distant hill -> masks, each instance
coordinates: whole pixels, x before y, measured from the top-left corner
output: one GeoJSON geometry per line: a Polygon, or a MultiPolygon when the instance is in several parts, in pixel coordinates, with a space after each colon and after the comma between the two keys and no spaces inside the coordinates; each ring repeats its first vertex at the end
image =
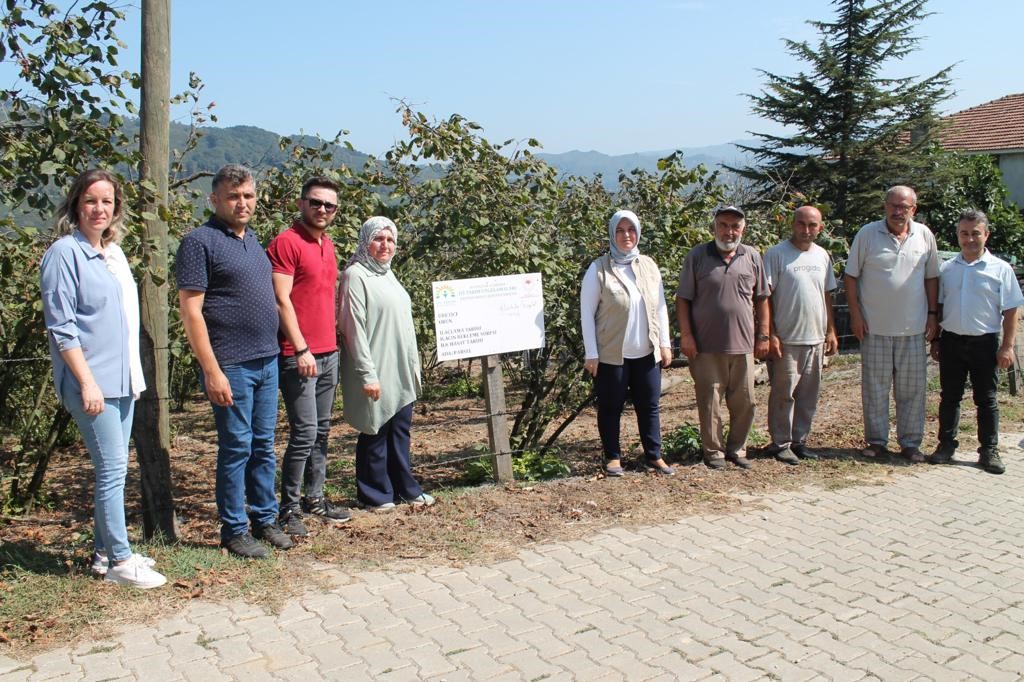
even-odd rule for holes
{"type": "MultiPolygon", "coordinates": [[[[280,149],[278,143],[281,136],[276,133],[252,126],[213,127],[209,126],[201,128],[202,135],[196,147],[185,156],[183,164],[183,173],[187,176],[204,171],[214,172],[227,163],[240,163],[257,169],[263,167],[280,167],[288,158],[287,152],[280,149]]],[[[368,158],[367,154],[335,145],[334,161],[355,169],[361,169],[368,158]]],[[[172,122],[170,133],[171,149],[183,150],[188,138],[190,127],[172,122]]],[[[317,139],[311,136],[292,135],[292,143],[314,144],[317,139]]],[[[138,120],[132,120],[127,125],[129,135],[138,132],[138,120]]]]}
{"type": "MultiPolygon", "coordinates": [[[[289,155],[279,148],[280,134],[253,126],[207,127],[201,129],[202,135],[196,147],[185,156],[181,175],[188,177],[203,172],[213,173],[226,163],[240,163],[256,169],[283,166],[289,155]]],[[[669,149],[620,155],[609,155],[594,151],[573,151],[557,154],[541,153],[537,155],[564,174],[591,178],[600,173],[605,187],[613,191],[618,185],[619,172],[640,168],[653,173],[657,172],[656,162],[676,150],[669,149]]],[[[752,158],[732,143],[718,145],[681,148],[686,166],[691,168],[702,163],[714,170],[726,165],[747,165],[752,158]]],[[[361,169],[369,157],[366,153],[335,145],[334,162],[356,170],[361,169]]],[[[23,224],[44,224],[50,219],[48,215],[40,216],[26,206],[14,211],[0,205],[0,217],[11,216],[23,224]]],[[[181,150],[185,146],[190,130],[185,124],[172,123],[170,133],[171,149],[181,150]]],[[[128,136],[138,135],[139,119],[130,119],[124,122],[128,136]]],[[[292,135],[293,143],[314,144],[317,138],[310,136],[292,135]]],[[[444,173],[434,166],[424,169],[422,177],[437,177],[444,173]]],[[[208,179],[201,179],[192,184],[204,191],[208,189],[208,179]]],[[[54,188],[53,195],[57,201],[59,192],[54,188]]]]}
{"type": "MultiPolygon", "coordinates": [[[[605,187],[612,189],[618,186],[618,174],[639,168],[653,173],[657,172],[657,160],[673,153],[675,149],[640,152],[622,155],[608,155],[594,151],[573,151],[557,154],[541,153],[537,155],[564,174],[586,177],[601,174],[605,187]]],[[[735,145],[750,143],[744,139],[733,142],[717,145],[697,147],[680,147],[685,164],[689,169],[701,163],[714,171],[725,165],[746,165],[752,161],[752,157],[735,145]]]]}

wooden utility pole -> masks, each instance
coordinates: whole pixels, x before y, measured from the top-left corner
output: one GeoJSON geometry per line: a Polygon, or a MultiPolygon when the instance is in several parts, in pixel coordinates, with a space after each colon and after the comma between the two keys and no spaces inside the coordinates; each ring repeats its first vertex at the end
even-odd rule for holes
{"type": "Polygon", "coordinates": [[[486,407],[488,414],[488,430],[490,447],[492,454],[492,467],[496,481],[500,483],[513,482],[512,463],[502,369],[499,355],[481,356],[486,407]]]}
{"type": "Polygon", "coordinates": [[[168,293],[168,227],[158,214],[168,201],[170,67],[170,0],[141,0],[142,28],[140,170],[140,212],[143,222],[141,241],[145,266],[140,281],[141,324],[142,328],[141,351],[147,389],[137,404],[133,431],[140,469],[145,538],[161,535],[168,541],[176,541],[178,533],[170,476],[168,293]]]}

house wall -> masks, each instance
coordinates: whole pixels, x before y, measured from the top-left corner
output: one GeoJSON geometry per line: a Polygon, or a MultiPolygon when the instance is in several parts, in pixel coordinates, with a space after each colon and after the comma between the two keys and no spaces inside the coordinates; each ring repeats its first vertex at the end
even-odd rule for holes
{"type": "Polygon", "coordinates": [[[1009,192],[1009,198],[1024,210],[1024,151],[998,155],[998,164],[1009,192]]]}

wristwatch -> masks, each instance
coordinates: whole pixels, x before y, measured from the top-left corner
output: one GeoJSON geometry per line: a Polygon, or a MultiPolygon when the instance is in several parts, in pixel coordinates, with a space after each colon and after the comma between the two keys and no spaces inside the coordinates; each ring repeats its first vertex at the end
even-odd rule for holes
{"type": "Polygon", "coordinates": [[[766,341],[770,341],[770,336],[763,334],[759,334],[756,336],[756,340],[760,342],[766,341]]]}

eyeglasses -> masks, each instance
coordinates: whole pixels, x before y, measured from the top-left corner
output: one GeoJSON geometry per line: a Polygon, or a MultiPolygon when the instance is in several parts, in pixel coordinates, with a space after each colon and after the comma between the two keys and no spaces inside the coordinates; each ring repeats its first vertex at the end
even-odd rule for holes
{"type": "Polygon", "coordinates": [[[339,205],[332,203],[313,198],[305,198],[309,206],[314,210],[322,208],[328,213],[332,213],[336,211],[339,205]]]}

